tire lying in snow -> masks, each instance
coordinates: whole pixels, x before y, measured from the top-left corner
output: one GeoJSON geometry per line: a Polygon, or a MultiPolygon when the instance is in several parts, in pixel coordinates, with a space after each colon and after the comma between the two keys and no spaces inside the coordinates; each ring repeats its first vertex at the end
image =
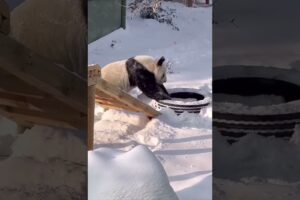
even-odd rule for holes
{"type": "Polygon", "coordinates": [[[202,108],[208,106],[210,101],[210,98],[199,93],[199,90],[195,89],[187,88],[174,88],[172,89],[168,89],[169,94],[172,98],[172,100],[165,100],[157,101],[153,100],[152,104],[155,108],[159,110],[163,108],[169,108],[173,110],[176,114],[180,114],[186,111],[186,112],[191,113],[199,113],[201,109],[202,108]]]}
{"type": "Polygon", "coordinates": [[[214,69],[214,74],[213,89],[214,93],[213,120],[213,126],[217,128],[222,135],[232,137],[240,137],[250,133],[255,133],[266,136],[289,137],[294,133],[294,128],[296,124],[300,123],[300,72],[287,69],[281,69],[272,67],[252,66],[221,66],[214,69]]]}

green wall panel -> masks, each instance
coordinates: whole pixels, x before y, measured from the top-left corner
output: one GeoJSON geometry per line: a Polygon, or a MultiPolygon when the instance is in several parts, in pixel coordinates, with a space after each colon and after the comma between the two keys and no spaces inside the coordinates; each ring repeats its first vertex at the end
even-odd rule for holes
{"type": "Polygon", "coordinates": [[[121,27],[125,28],[125,23],[126,15],[125,11],[126,9],[124,5],[125,5],[126,1],[124,0],[89,0],[88,3],[88,41],[89,43],[94,41],[104,36],[121,27]]]}

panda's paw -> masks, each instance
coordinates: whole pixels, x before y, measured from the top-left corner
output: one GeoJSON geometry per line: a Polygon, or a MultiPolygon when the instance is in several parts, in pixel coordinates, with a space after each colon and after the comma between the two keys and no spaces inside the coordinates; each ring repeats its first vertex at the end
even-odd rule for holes
{"type": "Polygon", "coordinates": [[[172,99],[168,94],[162,93],[158,93],[155,97],[154,99],[157,101],[164,100],[171,100],[172,99]]]}

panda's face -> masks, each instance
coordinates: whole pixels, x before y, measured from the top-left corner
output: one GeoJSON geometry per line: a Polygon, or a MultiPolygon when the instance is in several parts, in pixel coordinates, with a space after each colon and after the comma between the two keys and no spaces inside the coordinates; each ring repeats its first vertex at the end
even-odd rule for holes
{"type": "Polygon", "coordinates": [[[166,82],[167,81],[166,72],[167,71],[166,68],[165,59],[166,58],[162,57],[158,59],[154,59],[153,57],[147,56],[136,56],[134,59],[141,64],[148,70],[154,74],[155,76],[156,82],[162,84],[166,82]]]}

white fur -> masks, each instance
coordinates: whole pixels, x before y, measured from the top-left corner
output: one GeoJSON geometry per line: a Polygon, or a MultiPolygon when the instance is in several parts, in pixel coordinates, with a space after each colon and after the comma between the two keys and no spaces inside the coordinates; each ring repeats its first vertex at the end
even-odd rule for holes
{"type": "Polygon", "coordinates": [[[117,61],[109,64],[104,67],[101,71],[101,75],[102,79],[103,79],[111,84],[116,86],[125,91],[129,91],[131,89],[130,87],[128,75],[126,68],[126,60],[121,60],[123,61],[117,61]]]}
{"type": "MultiPolygon", "coordinates": [[[[104,66],[101,72],[102,79],[116,86],[125,91],[128,91],[132,89],[130,86],[128,75],[126,68],[126,61],[128,60],[120,60],[122,61],[117,61],[104,66]]],[[[165,73],[166,75],[166,68],[163,64],[163,66],[157,66],[157,63],[159,59],[156,59],[150,56],[144,55],[140,55],[133,58],[135,59],[135,60],[144,66],[145,66],[146,69],[154,74],[157,82],[160,83],[166,82],[166,76],[162,78],[165,73]]]]}
{"type": "Polygon", "coordinates": [[[160,58],[156,59],[150,56],[144,55],[140,55],[135,57],[134,58],[134,59],[144,66],[146,67],[146,69],[154,74],[157,82],[162,84],[162,83],[166,82],[166,75],[163,79],[163,75],[166,74],[166,68],[163,62],[163,66],[157,66],[157,63],[159,59],[160,58]]]}

